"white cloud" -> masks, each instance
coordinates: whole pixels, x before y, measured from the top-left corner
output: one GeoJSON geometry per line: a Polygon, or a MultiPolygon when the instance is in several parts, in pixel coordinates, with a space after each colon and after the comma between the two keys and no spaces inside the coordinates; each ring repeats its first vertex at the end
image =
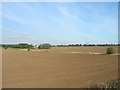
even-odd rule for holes
{"type": "Polygon", "coordinates": [[[25,37],[23,38],[27,37],[27,34],[26,33],[21,33],[23,34],[19,34],[10,36],[10,38],[22,38],[25,37]]]}
{"type": "Polygon", "coordinates": [[[23,3],[16,3],[17,6],[21,8],[27,13],[28,13],[29,17],[31,13],[32,14],[36,12],[36,10],[29,6],[23,3]]]}
{"type": "Polygon", "coordinates": [[[4,27],[0,26],[0,30],[4,29],[2,28],[4,27]]]}
{"type": "Polygon", "coordinates": [[[18,34],[9,36],[9,38],[16,39],[20,39],[20,38],[24,39],[33,40],[37,40],[37,38],[31,36],[25,33],[20,33],[22,34],[18,34]]]}
{"type": "Polygon", "coordinates": [[[69,11],[62,7],[59,7],[58,10],[66,17],[73,18],[71,19],[78,20],[78,17],[70,13],[69,11]]]}
{"type": "MultiPolygon", "coordinates": [[[[40,22],[41,20],[39,17],[39,15],[35,13],[38,13],[35,9],[26,4],[22,3],[14,3],[13,8],[12,9],[7,7],[4,7],[3,13],[3,17],[13,21],[17,23],[25,26],[30,27],[34,30],[40,30],[40,27],[44,27],[48,29],[45,24],[44,26],[42,21],[42,23],[40,22]],[[18,8],[22,8],[22,10],[20,14],[22,13],[22,15],[18,15],[17,13],[14,12],[18,12],[16,11],[20,9],[18,8]]],[[[10,32],[10,29],[9,30],[10,32]]]]}
{"type": "Polygon", "coordinates": [[[25,25],[23,24],[28,25],[32,25],[30,24],[32,23],[28,22],[22,18],[19,17],[14,15],[15,16],[10,15],[5,13],[4,16],[5,17],[16,22],[20,24],[21,24],[25,25]]]}
{"type": "Polygon", "coordinates": [[[20,31],[16,30],[6,27],[0,27],[0,28],[3,32],[4,30],[12,32],[18,32],[20,31]]]}
{"type": "Polygon", "coordinates": [[[32,17],[36,17],[37,16],[33,16],[36,14],[32,14],[36,12],[35,9],[34,9],[28,5],[23,3],[14,3],[12,8],[6,7],[3,5],[4,9],[3,7],[3,17],[7,18],[8,19],[12,20],[20,24],[25,25],[32,26],[32,23],[31,22],[36,19],[32,17]],[[16,12],[20,9],[18,8],[22,9],[21,13],[19,14],[23,14],[21,16],[14,12],[16,12]]]}

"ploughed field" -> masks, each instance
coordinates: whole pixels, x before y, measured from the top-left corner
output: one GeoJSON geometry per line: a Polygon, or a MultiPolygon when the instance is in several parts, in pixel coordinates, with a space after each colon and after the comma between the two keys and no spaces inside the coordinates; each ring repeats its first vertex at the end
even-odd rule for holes
{"type": "MultiPolygon", "coordinates": [[[[2,84],[3,88],[83,88],[88,87],[95,84],[99,84],[107,82],[114,80],[118,78],[118,55],[94,55],[90,54],[70,53],[63,53],[66,52],[105,52],[107,47],[54,47],[48,50],[35,50],[31,51],[17,50],[11,49],[3,50],[2,59],[3,57],[2,64],[3,69],[2,75],[2,84]]],[[[117,52],[117,47],[114,47],[115,52],[117,52]]]]}

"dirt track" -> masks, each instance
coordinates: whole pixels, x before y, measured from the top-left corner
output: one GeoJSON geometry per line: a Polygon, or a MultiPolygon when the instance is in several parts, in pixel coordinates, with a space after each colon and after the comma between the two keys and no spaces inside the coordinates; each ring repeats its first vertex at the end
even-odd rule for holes
{"type": "Polygon", "coordinates": [[[118,56],[100,55],[86,55],[61,53],[47,52],[38,52],[13,50],[3,50],[3,88],[76,88],[89,87],[89,86],[97,83],[101,83],[116,79],[117,79],[117,74],[118,74],[117,70],[118,66],[118,56]]]}

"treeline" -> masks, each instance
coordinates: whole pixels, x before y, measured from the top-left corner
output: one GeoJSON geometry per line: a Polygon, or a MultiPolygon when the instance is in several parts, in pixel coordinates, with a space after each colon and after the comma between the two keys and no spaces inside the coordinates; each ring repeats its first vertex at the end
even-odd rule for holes
{"type": "Polygon", "coordinates": [[[27,49],[25,48],[34,49],[34,48],[41,49],[50,49],[52,47],[73,47],[76,46],[74,47],[79,46],[120,46],[120,44],[76,44],[62,45],[52,45],[47,43],[33,46],[31,43],[31,45],[26,43],[21,43],[19,44],[1,44],[0,46],[6,49],[9,48],[14,48],[27,49]]]}
{"type": "Polygon", "coordinates": [[[1,47],[5,49],[9,48],[13,48],[26,49],[30,49],[28,50],[36,48],[39,49],[47,49],[51,48],[51,45],[46,43],[47,44],[40,44],[39,46],[35,45],[37,46],[33,46],[31,43],[31,45],[26,43],[22,43],[18,44],[4,44],[0,45],[1,47]]]}
{"type": "Polygon", "coordinates": [[[55,45],[58,47],[63,47],[76,46],[120,46],[120,44],[70,44],[68,45],[55,45]]]}
{"type": "Polygon", "coordinates": [[[2,47],[6,49],[9,48],[18,48],[22,49],[29,48],[33,48],[35,46],[31,45],[30,45],[26,43],[22,43],[18,44],[4,44],[0,45],[2,47]]]}

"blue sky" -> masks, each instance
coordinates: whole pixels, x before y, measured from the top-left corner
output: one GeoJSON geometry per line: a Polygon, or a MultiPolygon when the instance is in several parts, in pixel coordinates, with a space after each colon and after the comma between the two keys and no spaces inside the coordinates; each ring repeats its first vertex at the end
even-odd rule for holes
{"type": "Polygon", "coordinates": [[[46,43],[55,44],[74,44],[79,43],[77,44],[83,43],[81,44],[88,43],[117,43],[118,41],[118,3],[116,2],[65,2],[23,2],[25,3],[17,2],[6,2],[2,3],[2,27],[1,25],[3,32],[3,43],[20,43],[22,42],[36,44],[46,43]]]}

